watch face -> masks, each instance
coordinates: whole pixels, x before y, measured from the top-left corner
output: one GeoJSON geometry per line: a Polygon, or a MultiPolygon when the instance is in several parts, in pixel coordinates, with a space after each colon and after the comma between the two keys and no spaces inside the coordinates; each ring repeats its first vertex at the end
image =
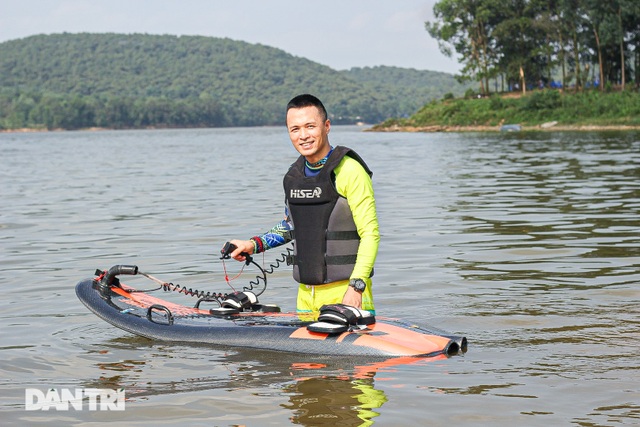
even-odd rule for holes
{"type": "Polygon", "coordinates": [[[362,293],[366,288],[366,283],[362,280],[358,279],[353,281],[352,284],[355,290],[362,293]]]}

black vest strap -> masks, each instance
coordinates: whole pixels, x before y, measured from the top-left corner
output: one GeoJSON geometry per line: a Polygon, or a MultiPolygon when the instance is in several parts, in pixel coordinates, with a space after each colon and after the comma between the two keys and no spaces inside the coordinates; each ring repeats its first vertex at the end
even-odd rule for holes
{"type": "Polygon", "coordinates": [[[327,240],[350,240],[359,239],[360,237],[357,232],[358,231],[327,231],[326,236],[327,240]]]}

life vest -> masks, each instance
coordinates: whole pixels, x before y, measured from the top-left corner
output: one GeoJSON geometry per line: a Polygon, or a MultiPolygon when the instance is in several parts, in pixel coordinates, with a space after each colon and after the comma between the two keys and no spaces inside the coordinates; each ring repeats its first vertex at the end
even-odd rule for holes
{"type": "Polygon", "coordinates": [[[346,147],[336,146],[318,175],[305,177],[305,158],[300,156],[284,177],[285,198],[293,224],[294,254],[290,261],[293,266],[293,278],[300,283],[316,285],[349,279],[355,265],[360,239],[346,198],[340,195],[336,189],[334,170],[346,155],[358,161],[371,177],[372,172],[358,154],[346,147]]]}

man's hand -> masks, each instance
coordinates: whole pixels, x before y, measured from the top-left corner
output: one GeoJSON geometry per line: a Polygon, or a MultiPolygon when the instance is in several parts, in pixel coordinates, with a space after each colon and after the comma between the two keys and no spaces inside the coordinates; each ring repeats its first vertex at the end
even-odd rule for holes
{"type": "Polygon", "coordinates": [[[236,246],[236,249],[229,254],[231,258],[233,258],[238,261],[245,261],[246,257],[241,253],[249,254],[253,254],[254,248],[254,243],[250,240],[232,240],[228,242],[236,246]]]}
{"type": "Polygon", "coordinates": [[[362,294],[358,292],[351,286],[347,286],[347,290],[343,297],[342,303],[348,305],[361,309],[362,307],[362,294]]]}

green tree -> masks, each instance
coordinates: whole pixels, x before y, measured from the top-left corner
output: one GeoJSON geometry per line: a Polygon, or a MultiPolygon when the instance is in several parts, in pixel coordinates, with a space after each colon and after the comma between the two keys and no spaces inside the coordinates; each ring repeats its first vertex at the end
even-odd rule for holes
{"type": "Polygon", "coordinates": [[[599,0],[441,0],[436,3],[433,10],[436,21],[426,23],[426,28],[430,35],[438,40],[442,52],[450,56],[455,49],[464,64],[463,77],[478,80],[484,93],[487,86],[487,79],[502,73],[511,82],[519,80],[529,84],[550,79],[556,68],[560,67],[565,88],[572,80],[577,90],[581,90],[589,79],[595,79],[596,71],[592,65],[596,64],[602,90],[606,82],[613,83],[620,82],[623,91],[627,80],[627,70],[633,68],[636,72],[636,82],[640,73],[640,3],[636,0],[613,0],[606,2],[599,0]],[[630,55],[635,55],[635,61],[628,61],[630,55]]]}
{"type": "Polygon", "coordinates": [[[492,20],[499,15],[500,7],[500,0],[441,0],[435,4],[433,10],[436,21],[424,23],[430,35],[438,40],[441,52],[450,57],[454,50],[459,54],[464,65],[460,75],[464,79],[473,79],[481,82],[481,93],[488,93],[488,78],[493,75],[493,69],[497,60],[492,31],[494,27],[492,20]]]}

